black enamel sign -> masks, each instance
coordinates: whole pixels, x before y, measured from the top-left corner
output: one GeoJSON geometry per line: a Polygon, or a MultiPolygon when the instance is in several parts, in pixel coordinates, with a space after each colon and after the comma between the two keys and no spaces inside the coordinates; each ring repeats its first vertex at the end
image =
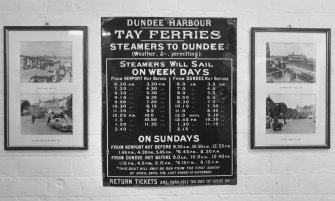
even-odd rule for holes
{"type": "Polygon", "coordinates": [[[168,185],[231,184],[237,184],[236,175],[236,18],[181,18],[127,17],[109,18],[102,18],[102,75],[103,79],[102,94],[103,117],[102,134],[103,186],[168,185]]]}

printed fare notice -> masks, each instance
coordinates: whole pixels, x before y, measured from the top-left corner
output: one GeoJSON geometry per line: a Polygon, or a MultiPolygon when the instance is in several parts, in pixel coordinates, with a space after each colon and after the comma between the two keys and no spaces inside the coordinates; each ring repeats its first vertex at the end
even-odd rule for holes
{"type": "Polygon", "coordinates": [[[162,18],[122,17],[120,18],[102,18],[102,74],[104,79],[103,88],[103,127],[102,142],[104,186],[166,185],[225,184],[236,184],[236,73],[236,18],[162,18]]]}

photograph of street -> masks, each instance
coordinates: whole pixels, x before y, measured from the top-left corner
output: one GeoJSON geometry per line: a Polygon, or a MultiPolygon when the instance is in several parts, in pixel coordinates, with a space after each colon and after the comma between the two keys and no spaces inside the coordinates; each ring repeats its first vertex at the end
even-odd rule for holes
{"type": "Polygon", "coordinates": [[[266,100],[266,134],[313,134],[316,132],[315,119],[316,121],[316,113],[315,102],[316,98],[314,94],[269,94],[266,100]]]}
{"type": "Polygon", "coordinates": [[[316,57],[315,59],[316,49],[315,44],[311,43],[266,43],[266,79],[267,83],[315,83],[315,75],[316,71],[315,69],[316,57]]]}
{"type": "Polygon", "coordinates": [[[20,108],[21,110],[21,135],[60,135],[64,134],[68,135],[72,135],[73,131],[72,108],[72,94],[55,94],[51,93],[45,94],[27,94],[21,94],[20,108]]]}
{"type": "Polygon", "coordinates": [[[68,83],[72,82],[72,41],[20,41],[20,75],[21,83],[68,83]]]}

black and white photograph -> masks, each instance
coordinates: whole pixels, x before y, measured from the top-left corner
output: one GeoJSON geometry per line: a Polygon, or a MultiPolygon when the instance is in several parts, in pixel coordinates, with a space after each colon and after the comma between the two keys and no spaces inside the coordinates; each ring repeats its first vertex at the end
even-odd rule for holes
{"type": "Polygon", "coordinates": [[[253,27],[251,30],[252,47],[251,52],[252,78],[251,119],[251,148],[256,149],[326,149],[330,148],[330,59],[330,29],[318,28],[281,28],[253,27]]]}
{"type": "Polygon", "coordinates": [[[73,124],[72,101],[72,94],[30,94],[21,94],[20,109],[21,107],[21,135],[58,135],[62,134],[67,135],[72,135],[73,131],[73,124]]]}
{"type": "Polygon", "coordinates": [[[72,41],[20,41],[20,71],[21,83],[72,83],[72,41]]]}
{"type": "Polygon", "coordinates": [[[88,149],[87,120],[87,60],[88,56],[87,39],[87,27],[83,26],[4,26],[4,39],[5,43],[4,54],[4,63],[5,113],[6,115],[4,129],[5,150],[84,150],[88,149]],[[75,77],[72,73],[76,73],[75,77]]]}
{"type": "Polygon", "coordinates": [[[269,94],[266,100],[266,134],[315,134],[316,128],[316,110],[315,103],[316,101],[315,94],[269,94]]]}
{"type": "Polygon", "coordinates": [[[316,73],[315,66],[316,62],[315,57],[315,44],[311,43],[279,43],[268,42],[266,45],[266,77],[267,83],[315,83],[315,79],[316,73]]]}

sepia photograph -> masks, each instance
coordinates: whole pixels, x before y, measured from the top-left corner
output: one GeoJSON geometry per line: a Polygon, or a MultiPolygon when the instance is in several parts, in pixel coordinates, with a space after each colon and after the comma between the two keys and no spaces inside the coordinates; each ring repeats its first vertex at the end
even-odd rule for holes
{"type": "Polygon", "coordinates": [[[72,41],[20,41],[20,73],[21,83],[72,83],[72,41]]]}
{"type": "Polygon", "coordinates": [[[73,130],[73,126],[72,101],[72,94],[37,94],[33,93],[29,94],[28,93],[24,94],[21,94],[20,108],[21,110],[21,135],[60,135],[64,134],[68,135],[72,135],[73,130]]]}
{"type": "Polygon", "coordinates": [[[316,130],[316,108],[315,106],[316,98],[314,94],[268,94],[266,101],[266,134],[315,134],[316,130]]]}
{"type": "Polygon", "coordinates": [[[315,83],[315,77],[316,71],[315,67],[316,49],[316,45],[312,43],[266,43],[266,79],[267,83],[315,83]]]}

